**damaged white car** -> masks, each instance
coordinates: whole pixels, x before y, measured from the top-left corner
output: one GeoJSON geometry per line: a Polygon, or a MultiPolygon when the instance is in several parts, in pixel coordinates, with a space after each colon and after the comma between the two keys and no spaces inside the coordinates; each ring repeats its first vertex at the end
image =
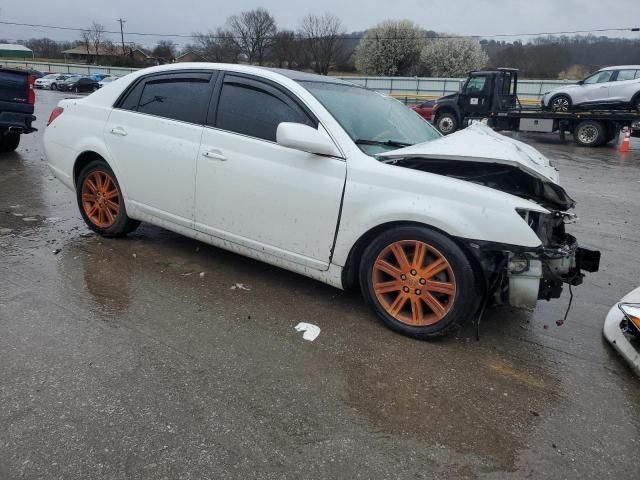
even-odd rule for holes
{"type": "Polygon", "coordinates": [[[538,299],[558,298],[564,283],[579,285],[585,271],[597,271],[600,253],[582,249],[564,227],[574,203],[558,184],[557,172],[538,151],[478,124],[444,138],[428,123],[396,100],[339,80],[297,72],[236,65],[197,63],[155,67],[135,72],[82,99],[62,100],[52,113],[45,135],[46,156],[53,173],[75,192],[80,212],[89,227],[102,235],[117,236],[133,231],[141,220],[308,276],[340,288],[359,285],[365,299],[390,328],[421,339],[444,335],[480,313],[488,303],[502,302],[532,309],[538,299]]]}

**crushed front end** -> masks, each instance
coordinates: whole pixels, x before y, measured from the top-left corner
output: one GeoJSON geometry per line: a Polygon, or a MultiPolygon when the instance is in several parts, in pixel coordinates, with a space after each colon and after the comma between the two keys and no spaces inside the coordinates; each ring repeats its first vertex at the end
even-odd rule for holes
{"type": "Polygon", "coordinates": [[[522,218],[537,235],[542,244],[535,248],[529,248],[499,243],[468,240],[464,241],[481,265],[484,272],[488,293],[497,304],[507,304],[521,308],[533,308],[538,300],[549,300],[560,297],[565,283],[572,286],[580,285],[586,272],[595,272],[599,270],[600,252],[580,247],[575,237],[567,233],[565,228],[566,224],[574,222],[576,218],[572,213],[557,211],[546,213],[527,211],[518,211],[522,218]]]}

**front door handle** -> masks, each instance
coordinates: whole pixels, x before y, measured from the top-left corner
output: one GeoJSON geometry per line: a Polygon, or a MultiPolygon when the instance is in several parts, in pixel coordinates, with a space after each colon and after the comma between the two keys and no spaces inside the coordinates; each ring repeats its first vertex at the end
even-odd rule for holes
{"type": "Polygon", "coordinates": [[[226,161],[227,157],[223,155],[221,151],[217,150],[210,150],[202,152],[202,156],[206,158],[214,160],[222,161],[226,161]]]}
{"type": "Polygon", "coordinates": [[[111,134],[121,136],[126,136],[127,134],[127,133],[125,129],[121,127],[115,127],[110,130],[110,132],[111,134]]]}

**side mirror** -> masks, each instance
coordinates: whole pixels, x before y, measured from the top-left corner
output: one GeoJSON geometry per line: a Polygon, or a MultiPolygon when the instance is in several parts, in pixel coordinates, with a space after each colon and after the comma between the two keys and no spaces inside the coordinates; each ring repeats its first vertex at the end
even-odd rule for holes
{"type": "Polygon", "coordinates": [[[297,123],[283,122],[278,125],[276,135],[277,143],[282,146],[314,154],[321,155],[340,157],[341,155],[331,139],[322,134],[318,130],[306,125],[297,123]]]}

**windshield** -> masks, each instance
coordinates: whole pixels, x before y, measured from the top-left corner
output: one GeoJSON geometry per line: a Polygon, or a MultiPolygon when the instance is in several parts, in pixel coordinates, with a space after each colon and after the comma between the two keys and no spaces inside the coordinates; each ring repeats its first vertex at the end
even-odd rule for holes
{"type": "Polygon", "coordinates": [[[392,98],[384,96],[376,92],[355,86],[333,83],[301,81],[299,82],[329,111],[363,152],[369,155],[373,155],[402,147],[430,141],[441,137],[440,133],[415,112],[398,101],[392,98]]]}

